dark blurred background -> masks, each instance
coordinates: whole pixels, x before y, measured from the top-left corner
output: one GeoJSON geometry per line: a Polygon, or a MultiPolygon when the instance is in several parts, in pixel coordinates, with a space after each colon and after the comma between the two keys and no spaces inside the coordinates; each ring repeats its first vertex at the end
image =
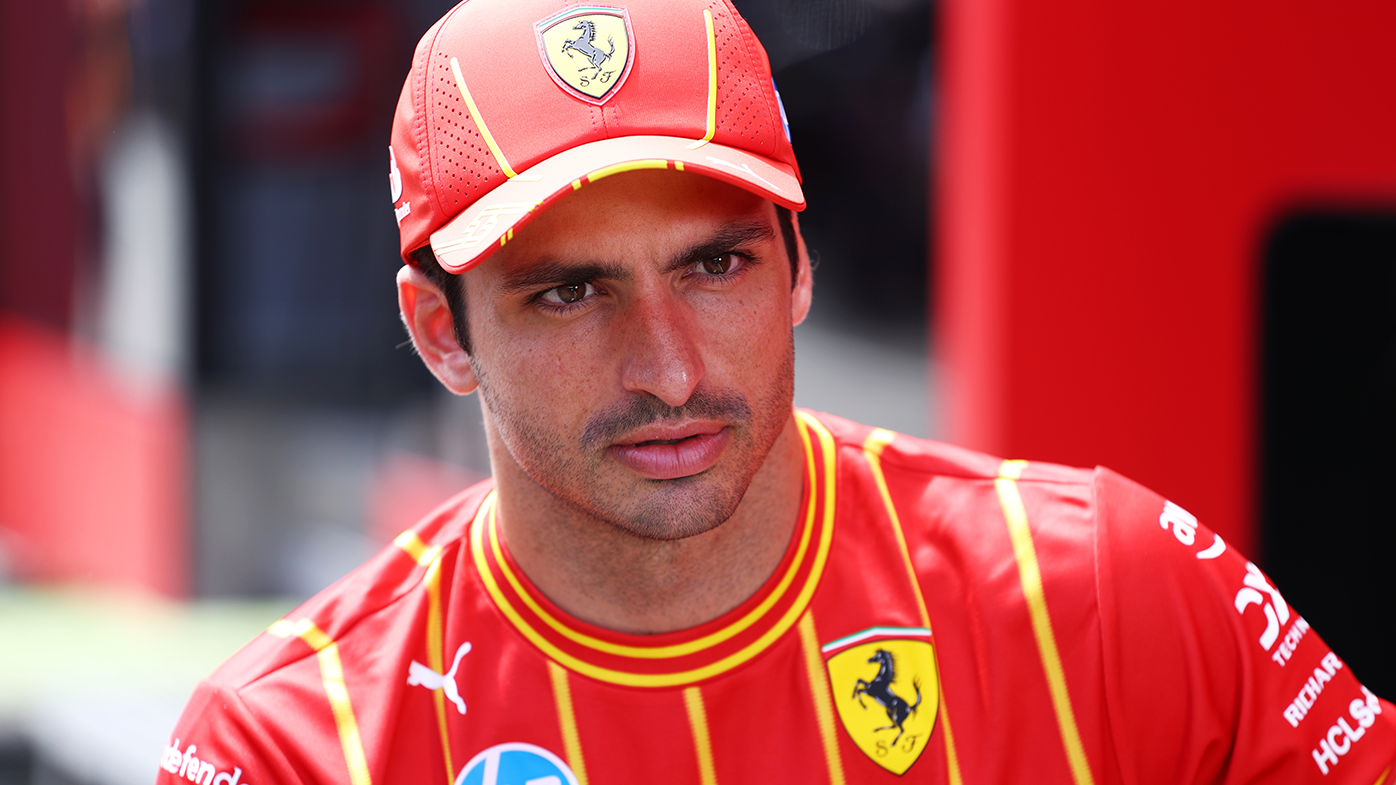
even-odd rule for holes
{"type": "MultiPolygon", "coordinates": [[[[1396,68],[1379,41],[1390,12],[1366,7],[1318,19],[1291,2],[1252,10],[1271,24],[1257,34],[1244,8],[1202,20],[1192,9],[1121,10],[1097,0],[1079,0],[1048,16],[1016,0],[733,0],[766,45],[787,112],[810,206],[800,221],[818,261],[815,310],[797,336],[797,403],[914,435],[950,438],[1009,456],[1112,465],[1179,501],[1267,569],[1290,601],[1378,694],[1396,697],[1396,670],[1389,663],[1396,612],[1382,567],[1396,546],[1389,492],[1396,433],[1396,163],[1390,159],[1396,68]]],[[[389,121],[418,36],[453,4],[442,0],[0,0],[0,782],[144,783],[192,682],[287,609],[348,571],[451,493],[489,472],[478,404],[443,393],[404,343],[392,282],[399,261],[384,160],[389,121]]]]}

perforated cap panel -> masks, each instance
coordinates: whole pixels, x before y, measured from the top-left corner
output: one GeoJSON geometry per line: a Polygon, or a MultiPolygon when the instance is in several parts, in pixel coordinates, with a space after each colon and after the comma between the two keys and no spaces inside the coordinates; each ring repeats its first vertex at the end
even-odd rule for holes
{"type": "MultiPolygon", "coordinates": [[[[714,26],[718,57],[718,83],[717,126],[724,134],[725,143],[770,155],[774,154],[776,138],[772,128],[771,106],[767,98],[772,92],[769,77],[761,78],[765,59],[755,51],[755,37],[725,2],[714,2],[710,5],[714,13],[714,26]]],[[[783,138],[783,129],[778,132],[783,138]]]]}
{"type": "Polygon", "coordinates": [[[426,97],[429,103],[429,144],[437,196],[444,210],[450,214],[455,214],[478,198],[481,190],[491,180],[502,182],[504,175],[502,169],[497,165],[471,117],[454,77],[450,62],[450,55],[442,50],[432,54],[426,97]]]}

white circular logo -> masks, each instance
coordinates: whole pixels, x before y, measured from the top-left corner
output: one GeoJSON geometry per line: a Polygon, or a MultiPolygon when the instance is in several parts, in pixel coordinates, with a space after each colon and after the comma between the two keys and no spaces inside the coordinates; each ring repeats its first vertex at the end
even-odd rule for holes
{"type": "Polygon", "coordinates": [[[455,785],[578,785],[577,779],[567,764],[550,751],[529,743],[514,742],[495,745],[481,752],[469,761],[455,781],[455,785]]]}

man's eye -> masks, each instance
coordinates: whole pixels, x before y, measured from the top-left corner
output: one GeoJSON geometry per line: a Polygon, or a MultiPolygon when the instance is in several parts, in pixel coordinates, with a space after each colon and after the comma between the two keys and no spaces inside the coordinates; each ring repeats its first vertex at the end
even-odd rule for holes
{"type": "Polygon", "coordinates": [[[737,258],[735,254],[727,253],[713,256],[709,258],[701,260],[698,265],[704,273],[715,275],[720,275],[728,273],[733,267],[737,266],[737,258]]]}
{"type": "Polygon", "coordinates": [[[594,286],[588,282],[562,285],[546,291],[541,299],[546,302],[556,305],[561,304],[573,304],[579,302],[595,292],[594,286]]]}

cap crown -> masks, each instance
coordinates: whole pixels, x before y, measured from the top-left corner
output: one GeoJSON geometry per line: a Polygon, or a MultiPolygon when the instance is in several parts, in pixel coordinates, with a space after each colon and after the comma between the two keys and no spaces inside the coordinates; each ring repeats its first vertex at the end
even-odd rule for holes
{"type": "Polygon", "coordinates": [[[637,0],[615,5],[571,5],[555,0],[465,0],[435,24],[420,41],[396,111],[391,142],[393,193],[404,255],[427,243],[432,233],[490,191],[539,162],[579,145],[619,137],[649,135],[699,139],[744,150],[797,170],[765,52],[743,19],[726,0],[637,0]],[[715,66],[715,100],[710,127],[710,58],[715,66]],[[705,10],[711,15],[713,58],[705,10]]]}

